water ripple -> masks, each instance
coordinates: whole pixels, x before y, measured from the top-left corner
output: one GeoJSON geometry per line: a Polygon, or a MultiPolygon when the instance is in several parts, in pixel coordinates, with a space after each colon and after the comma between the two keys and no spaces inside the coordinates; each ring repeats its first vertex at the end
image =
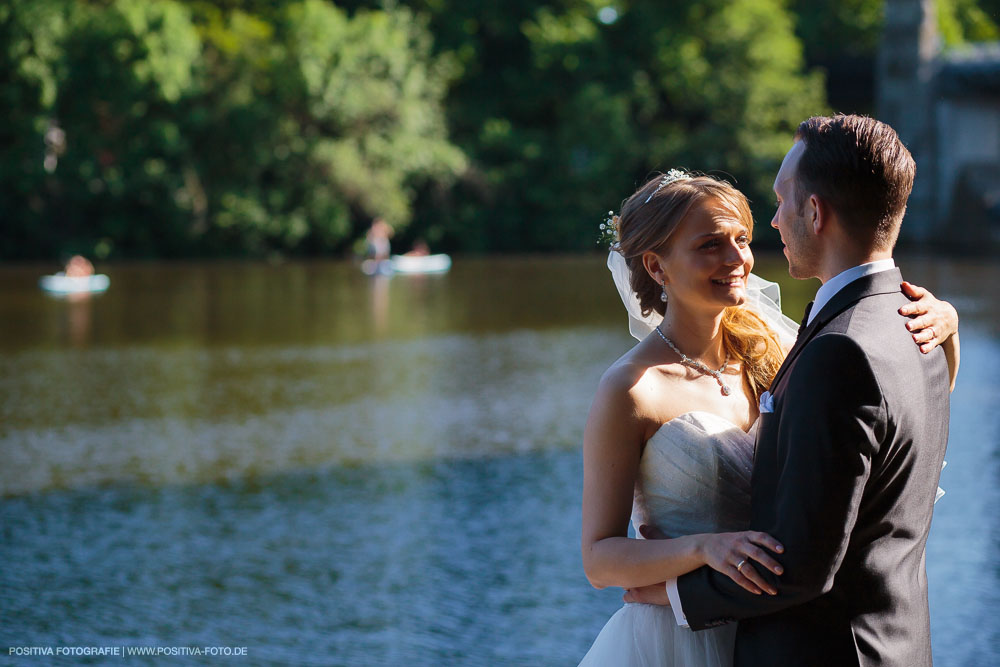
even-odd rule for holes
{"type": "Polygon", "coordinates": [[[335,348],[282,347],[162,350],[158,349],[29,352],[6,356],[0,392],[6,416],[0,435],[0,453],[7,464],[0,469],[0,495],[125,481],[156,484],[236,478],[289,470],[347,464],[503,455],[577,443],[598,376],[621,347],[622,334],[599,329],[540,332],[520,331],[484,337],[456,336],[335,348]],[[74,376],[89,378],[88,402],[52,388],[70,386],[74,376]],[[39,386],[37,377],[54,377],[54,385],[39,386]]]}

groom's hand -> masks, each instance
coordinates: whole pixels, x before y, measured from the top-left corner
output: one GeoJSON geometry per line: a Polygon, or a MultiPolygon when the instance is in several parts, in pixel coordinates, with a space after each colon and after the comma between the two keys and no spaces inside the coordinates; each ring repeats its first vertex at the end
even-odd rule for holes
{"type": "Polygon", "coordinates": [[[669,539],[669,536],[659,529],[657,527],[645,524],[641,524],[638,530],[644,539],[651,540],[669,539]]]}
{"type": "Polygon", "coordinates": [[[626,602],[650,604],[664,606],[670,606],[669,600],[666,590],[665,582],[642,587],[626,589],[623,599],[626,602]]]}

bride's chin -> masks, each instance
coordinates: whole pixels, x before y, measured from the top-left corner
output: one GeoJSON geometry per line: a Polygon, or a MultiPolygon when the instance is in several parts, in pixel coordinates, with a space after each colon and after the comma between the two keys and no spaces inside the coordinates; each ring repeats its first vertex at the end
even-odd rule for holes
{"type": "Polygon", "coordinates": [[[732,307],[745,305],[747,301],[746,290],[739,290],[739,291],[727,295],[727,298],[721,299],[725,307],[732,307]]]}

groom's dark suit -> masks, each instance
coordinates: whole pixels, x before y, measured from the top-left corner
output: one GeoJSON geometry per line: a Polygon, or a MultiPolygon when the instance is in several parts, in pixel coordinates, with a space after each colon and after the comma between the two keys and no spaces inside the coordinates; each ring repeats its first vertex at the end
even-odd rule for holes
{"type": "Polygon", "coordinates": [[[772,384],[773,412],[761,414],[752,481],[752,529],[770,533],[784,545],[785,553],[778,556],[786,571],[780,578],[757,568],[779,590],[778,596],[752,595],[716,571],[704,567],[677,580],[681,603],[691,628],[698,629],[739,620],[735,665],[894,665],[912,667],[931,664],[925,560],[925,546],[947,438],[949,414],[949,376],[944,355],[940,348],[924,356],[913,342],[896,310],[908,300],[900,292],[901,273],[895,269],[857,279],[837,293],[800,335],[772,384]]]}

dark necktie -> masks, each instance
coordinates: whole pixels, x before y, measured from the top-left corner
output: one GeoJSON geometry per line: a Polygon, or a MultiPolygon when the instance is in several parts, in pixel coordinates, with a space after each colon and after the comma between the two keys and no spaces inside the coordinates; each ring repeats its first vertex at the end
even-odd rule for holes
{"type": "Polygon", "coordinates": [[[810,301],[805,308],[804,314],[799,327],[798,332],[800,335],[807,325],[809,318],[814,302],[810,301]]]}

